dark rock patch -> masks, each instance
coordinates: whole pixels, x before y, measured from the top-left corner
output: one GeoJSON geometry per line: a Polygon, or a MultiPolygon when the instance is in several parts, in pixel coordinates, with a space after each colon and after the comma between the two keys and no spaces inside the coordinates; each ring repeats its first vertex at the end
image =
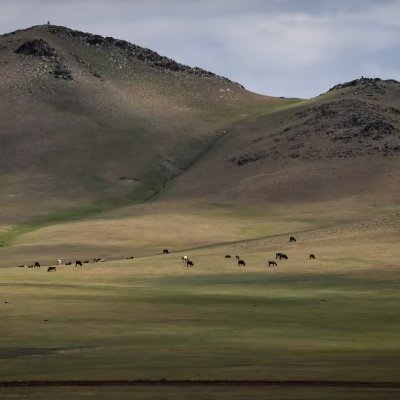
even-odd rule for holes
{"type": "Polygon", "coordinates": [[[53,71],[49,72],[56,78],[59,79],[67,80],[71,80],[73,79],[72,74],[70,71],[64,64],[60,63],[56,63],[56,64],[53,71]]]}
{"type": "Polygon", "coordinates": [[[94,45],[98,45],[102,44],[105,40],[104,38],[98,35],[90,35],[90,37],[86,38],[86,41],[90,44],[94,45]]]}
{"type": "Polygon", "coordinates": [[[352,87],[354,90],[353,94],[365,94],[370,97],[372,97],[376,94],[385,94],[385,87],[389,84],[400,85],[400,82],[392,79],[387,80],[383,80],[379,78],[366,78],[362,77],[362,78],[339,84],[334,86],[328,90],[328,92],[352,87]]]}
{"type": "Polygon", "coordinates": [[[253,153],[244,154],[230,158],[229,161],[234,163],[238,166],[242,166],[248,164],[246,163],[254,162],[268,158],[268,154],[264,152],[251,152],[253,153]]]}
{"type": "Polygon", "coordinates": [[[48,43],[41,39],[33,39],[22,44],[14,53],[38,57],[56,57],[57,53],[55,49],[51,47],[48,43]]]}
{"type": "Polygon", "coordinates": [[[394,107],[389,107],[385,109],[385,111],[391,114],[398,115],[400,115],[400,110],[394,107]]]}

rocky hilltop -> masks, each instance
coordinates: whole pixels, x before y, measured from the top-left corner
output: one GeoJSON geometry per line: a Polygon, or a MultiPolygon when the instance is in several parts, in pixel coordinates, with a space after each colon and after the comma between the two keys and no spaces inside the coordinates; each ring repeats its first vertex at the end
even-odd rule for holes
{"type": "Polygon", "coordinates": [[[327,94],[336,93],[336,97],[332,98],[327,95],[321,97],[317,104],[311,103],[309,107],[293,113],[285,122],[276,127],[275,132],[266,136],[257,138],[253,144],[240,154],[232,156],[228,159],[239,166],[265,159],[273,160],[291,158],[295,159],[310,160],[345,158],[377,154],[388,156],[400,154],[400,108],[392,96],[396,94],[400,96],[400,83],[394,80],[387,80],[362,78],[337,85],[329,90],[327,94]]]}
{"type": "MultiPolygon", "coordinates": [[[[224,77],[198,67],[191,67],[180,63],[161,55],[154,51],[128,42],[123,40],[87,33],[61,26],[49,25],[39,25],[28,29],[39,30],[57,35],[61,38],[77,44],[109,50],[117,50],[126,57],[133,58],[141,61],[150,66],[166,72],[170,71],[179,72],[215,79],[231,83],[243,89],[243,86],[224,77]]],[[[18,52],[23,54],[41,57],[53,57],[56,51],[47,43],[41,39],[34,39],[23,44],[18,52]]],[[[71,79],[71,75],[60,73],[58,77],[65,79],[71,79]]],[[[25,30],[21,30],[4,35],[11,36],[25,30]]],[[[58,68],[66,70],[62,63],[58,63],[58,68]]]]}

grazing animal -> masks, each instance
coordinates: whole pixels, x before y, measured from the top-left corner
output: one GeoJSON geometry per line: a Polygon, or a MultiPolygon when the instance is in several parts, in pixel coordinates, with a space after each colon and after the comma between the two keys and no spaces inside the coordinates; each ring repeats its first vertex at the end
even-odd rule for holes
{"type": "Polygon", "coordinates": [[[240,259],[238,261],[238,265],[241,266],[246,266],[246,264],[244,260],[240,259]]]}
{"type": "Polygon", "coordinates": [[[274,261],[269,261],[268,264],[269,267],[273,266],[277,266],[277,263],[274,261]]]}
{"type": "Polygon", "coordinates": [[[69,262],[65,263],[65,265],[71,265],[72,263],[73,262],[69,262]]]}
{"type": "Polygon", "coordinates": [[[18,267],[22,268],[23,267],[28,267],[25,265],[19,265],[18,267]]]}
{"type": "Polygon", "coordinates": [[[277,253],[276,254],[276,259],[288,259],[288,256],[286,254],[279,252],[277,253]]]}
{"type": "Polygon", "coordinates": [[[61,259],[58,259],[57,261],[57,265],[61,265],[61,259]]]}
{"type": "Polygon", "coordinates": [[[241,258],[239,257],[241,256],[237,255],[234,257],[238,260],[241,258]]]}
{"type": "Polygon", "coordinates": [[[34,266],[33,265],[29,265],[28,268],[33,268],[34,266]]]}
{"type": "Polygon", "coordinates": [[[229,255],[225,255],[225,258],[231,258],[231,255],[227,254],[229,255]]]}
{"type": "Polygon", "coordinates": [[[78,260],[77,260],[75,264],[75,267],[80,266],[82,266],[82,262],[78,260]]]}
{"type": "MultiPolygon", "coordinates": [[[[126,259],[132,259],[136,258],[133,256],[129,256],[131,257],[127,257],[126,259]]],[[[99,261],[101,260],[99,259],[98,259],[99,261]]]]}
{"type": "Polygon", "coordinates": [[[40,267],[40,263],[39,262],[35,262],[34,265],[34,267],[40,267]]]}
{"type": "Polygon", "coordinates": [[[91,261],[87,260],[84,260],[83,263],[89,263],[91,261]]]}
{"type": "Polygon", "coordinates": [[[181,258],[183,263],[185,264],[189,261],[188,256],[184,255],[186,256],[182,256],[182,258],[181,258]]]}
{"type": "Polygon", "coordinates": [[[296,238],[293,236],[292,235],[289,239],[290,242],[296,242],[296,238]]]}
{"type": "Polygon", "coordinates": [[[314,254],[310,254],[309,257],[310,260],[313,259],[315,260],[315,255],[314,254]]]}
{"type": "Polygon", "coordinates": [[[169,250],[167,249],[163,249],[163,254],[169,254],[169,250]]]}
{"type": "Polygon", "coordinates": [[[191,260],[187,260],[186,265],[188,267],[193,267],[194,265],[194,264],[191,260]]]}
{"type": "Polygon", "coordinates": [[[56,271],[56,267],[54,266],[50,266],[49,268],[48,266],[47,272],[49,272],[56,271]]]}

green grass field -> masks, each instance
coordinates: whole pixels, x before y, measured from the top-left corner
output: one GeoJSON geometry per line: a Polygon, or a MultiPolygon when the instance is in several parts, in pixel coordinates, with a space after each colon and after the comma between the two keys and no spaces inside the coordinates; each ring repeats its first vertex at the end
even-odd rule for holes
{"type": "MultiPolygon", "coordinates": [[[[352,227],[342,231],[305,233],[298,237],[298,242],[290,245],[280,237],[201,248],[187,253],[195,263],[194,268],[185,268],[180,261],[181,253],[86,265],[81,269],[59,266],[56,273],[47,273],[45,269],[7,268],[0,269],[1,364],[0,375],[3,381],[26,380],[190,379],[394,381],[400,376],[400,323],[397,250],[398,233],[385,227],[372,227],[368,230],[352,227]],[[278,268],[266,268],[266,261],[273,258],[277,248],[289,254],[289,261],[279,263],[278,268]],[[224,259],[225,253],[238,254],[247,262],[246,268],[239,268],[233,259],[224,259]],[[317,261],[307,260],[310,252],[316,253],[317,261]]],[[[61,394],[67,398],[71,392],[75,398],[127,398],[135,392],[135,398],[186,398],[190,392],[190,398],[243,399],[250,396],[283,399],[350,399],[355,392],[359,399],[396,398],[396,390],[371,389],[287,388],[200,388],[195,390],[187,388],[67,388],[61,394]]],[[[51,398],[54,388],[23,389],[2,388],[0,398],[11,394],[16,398],[51,398]]]]}

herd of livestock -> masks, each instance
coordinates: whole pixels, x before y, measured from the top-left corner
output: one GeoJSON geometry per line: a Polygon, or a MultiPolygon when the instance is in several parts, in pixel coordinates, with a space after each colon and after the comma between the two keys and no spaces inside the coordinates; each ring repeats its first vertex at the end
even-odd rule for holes
{"type": "MultiPolygon", "coordinates": [[[[268,260],[268,267],[277,267],[277,263],[275,260],[282,260],[288,260],[287,254],[281,252],[277,252],[274,260],[268,260]]],[[[105,259],[96,258],[92,258],[94,259],[82,261],[78,260],[75,261],[75,267],[81,267],[85,264],[92,263],[105,262],[105,259]]],[[[185,255],[185,256],[180,257],[185,267],[194,267],[194,262],[185,255]]],[[[235,257],[237,261],[238,266],[246,267],[246,263],[240,256],[236,255],[235,257]]],[[[42,265],[37,261],[31,265],[19,265],[19,267],[32,268],[38,268],[42,265]]],[[[56,272],[56,266],[48,266],[47,272],[56,272]]],[[[296,238],[292,236],[289,238],[289,242],[296,242],[296,238]]],[[[315,260],[316,258],[314,254],[310,254],[309,257],[310,260],[315,260]]],[[[163,249],[162,254],[168,254],[171,252],[167,249],[163,249]]],[[[65,263],[65,265],[70,266],[73,264],[71,261],[65,263]]],[[[232,258],[231,254],[227,254],[224,258],[232,258]]],[[[61,265],[62,261],[59,259],[57,262],[57,266],[61,265]]],[[[126,257],[126,259],[135,259],[134,255],[129,257],[126,257]]]]}

